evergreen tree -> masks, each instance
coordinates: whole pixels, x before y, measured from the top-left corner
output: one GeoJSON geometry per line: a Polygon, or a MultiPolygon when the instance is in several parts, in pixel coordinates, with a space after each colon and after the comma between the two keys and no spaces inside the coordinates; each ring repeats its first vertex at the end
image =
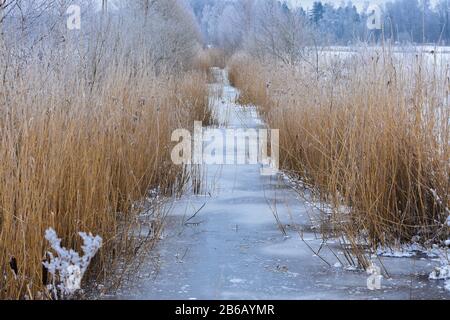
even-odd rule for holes
{"type": "Polygon", "coordinates": [[[321,1],[318,1],[314,2],[311,12],[311,20],[316,24],[318,24],[323,17],[324,11],[324,7],[321,1]]]}

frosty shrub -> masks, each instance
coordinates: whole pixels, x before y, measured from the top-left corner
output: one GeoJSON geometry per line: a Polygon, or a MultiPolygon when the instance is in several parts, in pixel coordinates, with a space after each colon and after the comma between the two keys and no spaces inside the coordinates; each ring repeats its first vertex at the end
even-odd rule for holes
{"type": "Polygon", "coordinates": [[[79,253],[71,249],[69,250],[61,246],[61,241],[54,229],[50,228],[45,231],[45,237],[56,254],[56,257],[52,252],[48,252],[49,260],[43,263],[52,277],[52,283],[47,286],[52,295],[55,299],[67,297],[72,295],[81,288],[81,281],[92,259],[102,245],[102,238],[98,235],[94,237],[91,233],[78,232],[84,243],[82,247],[84,255],[80,257],[79,253]]]}
{"type": "Polygon", "coordinates": [[[436,267],[429,275],[429,279],[434,280],[445,280],[445,282],[444,286],[446,290],[450,291],[450,262],[447,249],[443,249],[438,251],[438,254],[440,262],[440,267],[436,267]]]}
{"type": "Polygon", "coordinates": [[[248,53],[236,53],[229,62],[230,81],[241,90],[240,103],[259,105],[259,111],[271,128],[280,128],[280,167],[300,179],[314,191],[315,197],[332,205],[331,213],[323,212],[324,221],[334,228],[323,228],[333,236],[352,239],[351,251],[359,267],[368,268],[370,262],[364,253],[363,243],[375,251],[379,247],[394,247],[398,243],[408,244],[418,235],[420,244],[427,246],[444,243],[449,237],[448,219],[450,206],[449,171],[448,160],[450,155],[449,140],[450,118],[448,94],[450,69],[447,63],[430,60],[431,55],[424,53],[416,54],[413,61],[409,52],[395,53],[390,49],[383,52],[376,48],[360,47],[355,54],[331,56],[325,52],[318,52],[318,64],[301,61],[292,66],[280,59],[264,59],[248,53]]]}

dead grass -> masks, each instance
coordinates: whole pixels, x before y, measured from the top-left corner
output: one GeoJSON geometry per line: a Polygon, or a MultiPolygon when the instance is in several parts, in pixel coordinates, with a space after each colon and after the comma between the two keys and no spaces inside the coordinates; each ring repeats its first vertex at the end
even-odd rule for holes
{"type": "MultiPolygon", "coordinates": [[[[306,63],[291,67],[271,61],[258,61],[242,54],[235,55],[229,65],[230,79],[242,91],[241,102],[259,105],[262,113],[271,127],[280,129],[281,164],[283,169],[297,176],[319,192],[321,199],[333,204],[334,212],[330,219],[334,222],[336,235],[348,238],[356,252],[361,241],[366,242],[374,249],[380,245],[391,245],[398,241],[409,242],[413,236],[419,235],[423,243],[435,243],[448,238],[449,229],[444,223],[449,214],[450,170],[449,166],[450,152],[449,144],[450,124],[450,70],[447,64],[419,55],[405,59],[390,53],[363,51],[352,57],[323,58],[319,74],[312,70],[306,63]]],[[[360,263],[366,264],[361,256],[360,263]]]]}

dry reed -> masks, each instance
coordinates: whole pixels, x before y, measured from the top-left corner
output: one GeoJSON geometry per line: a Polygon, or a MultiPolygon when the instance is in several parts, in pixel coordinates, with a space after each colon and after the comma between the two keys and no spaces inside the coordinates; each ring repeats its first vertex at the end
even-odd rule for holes
{"type": "Polygon", "coordinates": [[[237,54],[229,63],[230,79],[241,91],[241,102],[259,105],[261,112],[271,127],[280,129],[281,168],[301,179],[319,192],[320,198],[332,204],[335,211],[330,218],[336,236],[341,236],[351,243],[361,265],[367,267],[367,261],[360,253],[360,244],[364,243],[375,249],[379,246],[389,246],[399,242],[408,242],[414,237],[424,244],[436,243],[449,237],[449,229],[445,222],[449,214],[450,170],[449,166],[450,152],[449,144],[450,124],[450,70],[447,62],[421,54],[412,54],[408,57],[399,56],[388,51],[364,50],[349,56],[330,57],[323,54],[319,71],[314,70],[305,62],[294,67],[281,64],[274,61],[259,61],[242,54],[237,54]]]}

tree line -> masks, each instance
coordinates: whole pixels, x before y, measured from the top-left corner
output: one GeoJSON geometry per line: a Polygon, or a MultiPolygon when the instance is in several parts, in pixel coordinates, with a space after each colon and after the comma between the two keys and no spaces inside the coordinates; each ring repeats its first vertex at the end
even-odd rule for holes
{"type": "Polygon", "coordinates": [[[341,6],[335,6],[325,1],[316,1],[311,8],[293,7],[282,1],[276,0],[190,0],[190,2],[206,43],[232,48],[243,44],[245,39],[259,21],[265,21],[268,26],[272,23],[272,29],[280,27],[280,23],[274,23],[272,13],[268,16],[261,16],[261,12],[266,14],[270,6],[280,14],[276,20],[280,20],[282,15],[287,20],[302,20],[301,24],[314,31],[322,44],[350,45],[362,41],[379,41],[383,40],[399,44],[409,43],[413,44],[436,43],[443,45],[450,45],[450,0],[439,0],[433,5],[430,0],[393,0],[380,7],[382,14],[382,30],[369,30],[367,26],[369,3],[368,1],[360,12],[350,0],[341,6]]]}
{"type": "Polygon", "coordinates": [[[14,60],[22,65],[35,56],[57,55],[69,48],[80,56],[92,61],[99,59],[105,64],[109,61],[103,57],[106,52],[115,55],[119,53],[126,57],[145,61],[154,71],[171,69],[177,71],[188,65],[201,47],[201,36],[191,8],[184,0],[123,0],[119,1],[107,0],[0,0],[0,68],[3,61],[10,63],[14,60]],[[81,26],[79,30],[67,30],[67,10],[72,4],[81,8],[81,26]]]}

